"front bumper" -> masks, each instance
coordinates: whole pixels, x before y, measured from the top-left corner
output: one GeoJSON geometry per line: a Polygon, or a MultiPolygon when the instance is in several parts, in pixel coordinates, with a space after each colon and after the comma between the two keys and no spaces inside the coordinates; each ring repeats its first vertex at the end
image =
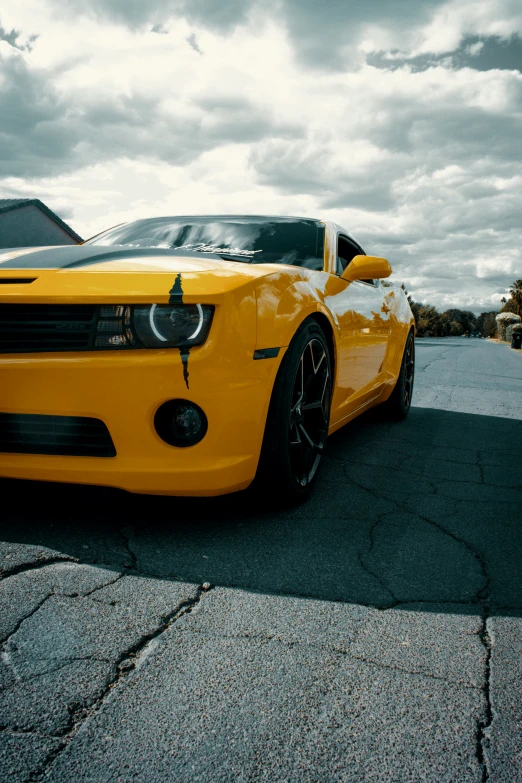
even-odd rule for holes
{"type": "Polygon", "coordinates": [[[81,457],[29,454],[0,453],[0,477],[107,485],[139,493],[182,495],[217,495],[244,489],[255,477],[272,387],[284,350],[276,358],[254,361],[252,346],[234,346],[224,353],[210,338],[206,345],[191,351],[188,364],[189,388],[185,384],[180,353],[177,349],[10,355],[0,356],[0,411],[4,413],[45,414],[94,417],[106,423],[116,449],[116,457],[81,457]],[[163,402],[177,398],[192,400],[203,409],[208,419],[208,431],[201,442],[188,448],[175,448],[163,442],[154,429],[154,413],[163,402]]]}

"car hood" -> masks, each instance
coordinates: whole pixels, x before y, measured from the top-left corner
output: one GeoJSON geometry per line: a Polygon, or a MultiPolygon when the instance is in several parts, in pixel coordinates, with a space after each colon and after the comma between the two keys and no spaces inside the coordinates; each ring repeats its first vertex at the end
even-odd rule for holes
{"type": "Polygon", "coordinates": [[[216,254],[177,249],[102,247],[90,245],[35,248],[20,248],[0,251],[0,302],[24,301],[54,302],[61,301],[121,303],[120,304],[169,301],[170,292],[176,280],[182,285],[184,301],[215,302],[215,297],[242,286],[252,284],[256,279],[275,272],[279,267],[269,264],[253,264],[241,261],[225,260],[216,254]]]}
{"type": "Polygon", "coordinates": [[[216,268],[223,261],[220,257],[212,253],[203,254],[181,249],[107,247],[91,245],[81,245],[79,246],[56,246],[41,248],[20,248],[0,252],[0,270],[15,269],[19,270],[62,269],[84,269],[88,267],[103,265],[104,269],[118,271],[180,271],[180,269],[207,270],[216,268]]]}

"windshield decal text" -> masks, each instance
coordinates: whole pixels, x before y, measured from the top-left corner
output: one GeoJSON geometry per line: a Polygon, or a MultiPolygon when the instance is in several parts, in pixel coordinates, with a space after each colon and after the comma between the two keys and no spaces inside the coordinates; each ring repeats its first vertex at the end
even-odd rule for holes
{"type": "Polygon", "coordinates": [[[216,245],[201,243],[195,243],[179,246],[173,249],[187,249],[199,252],[205,252],[218,254],[221,253],[232,255],[252,257],[256,253],[262,252],[262,250],[248,250],[237,248],[223,247],[219,247],[216,245]]]}

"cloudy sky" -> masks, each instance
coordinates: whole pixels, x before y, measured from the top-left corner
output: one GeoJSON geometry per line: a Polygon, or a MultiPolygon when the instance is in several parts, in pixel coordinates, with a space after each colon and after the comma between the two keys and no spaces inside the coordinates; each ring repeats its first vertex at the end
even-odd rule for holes
{"type": "Polygon", "coordinates": [[[522,274],[522,0],[194,0],[3,0],[0,9],[0,197],[39,197],[85,238],[123,220],[153,215],[219,213],[291,214],[332,219],[346,227],[369,253],[386,256],[415,298],[441,307],[460,306],[478,311],[495,307],[511,282],[522,274]]]}

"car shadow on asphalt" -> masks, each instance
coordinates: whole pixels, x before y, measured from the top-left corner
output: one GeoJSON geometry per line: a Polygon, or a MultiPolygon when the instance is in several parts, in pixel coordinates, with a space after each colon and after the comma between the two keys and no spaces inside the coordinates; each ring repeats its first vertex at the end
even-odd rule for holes
{"type": "Polygon", "coordinates": [[[62,557],[153,578],[170,579],[359,604],[381,608],[422,605],[422,610],[474,612],[485,603],[505,614],[517,614],[522,608],[522,421],[413,407],[406,422],[387,422],[378,410],[369,412],[331,437],[318,484],[310,500],[297,509],[278,511],[270,501],[262,505],[247,492],[222,498],[190,499],[134,495],[115,489],[1,479],[3,510],[0,528],[1,569],[8,575],[31,564],[62,557]]]}

